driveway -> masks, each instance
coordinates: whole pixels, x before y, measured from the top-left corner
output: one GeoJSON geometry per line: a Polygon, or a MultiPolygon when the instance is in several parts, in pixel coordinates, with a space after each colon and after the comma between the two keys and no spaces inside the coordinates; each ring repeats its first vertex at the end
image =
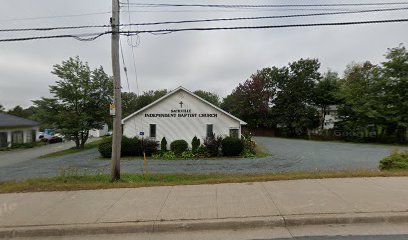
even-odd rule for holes
{"type": "MultiPolygon", "coordinates": [[[[174,161],[148,160],[149,173],[170,173],[203,174],[219,173],[224,174],[259,174],[276,173],[355,170],[376,170],[380,160],[389,155],[390,151],[396,147],[376,145],[323,142],[277,138],[255,137],[256,142],[270,152],[273,156],[257,159],[203,160],[186,160],[174,161]]],[[[96,148],[78,153],[49,159],[37,159],[33,156],[10,163],[10,159],[5,161],[9,163],[0,166],[0,181],[15,181],[38,177],[58,176],[62,173],[87,174],[110,173],[111,161],[98,159],[99,154],[96,148]]],[[[121,172],[126,173],[143,173],[143,160],[128,160],[124,157],[121,161],[121,172]]],[[[4,155],[0,155],[1,161],[4,155]]]]}

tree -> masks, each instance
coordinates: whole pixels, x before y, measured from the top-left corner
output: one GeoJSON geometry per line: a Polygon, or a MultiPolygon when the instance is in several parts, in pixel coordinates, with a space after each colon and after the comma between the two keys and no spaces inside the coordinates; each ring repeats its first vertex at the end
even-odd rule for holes
{"type": "Polygon", "coordinates": [[[122,112],[123,118],[124,118],[137,111],[138,103],[138,95],[132,92],[122,92],[122,112]]]}
{"type": "Polygon", "coordinates": [[[8,114],[24,118],[34,119],[34,117],[33,116],[36,110],[37,109],[33,106],[31,106],[25,109],[24,110],[21,106],[17,105],[17,106],[12,109],[11,109],[8,111],[7,112],[8,114]]]}
{"type": "Polygon", "coordinates": [[[4,109],[3,105],[0,104],[0,113],[6,112],[5,111],[5,107],[4,109]]]}
{"type": "Polygon", "coordinates": [[[53,96],[52,98],[43,98],[40,100],[33,101],[38,110],[36,114],[38,118],[54,127],[59,132],[68,138],[74,140],[77,148],[83,148],[88,138],[89,130],[101,128],[109,119],[109,104],[111,101],[112,87],[112,80],[104,71],[102,67],[97,68],[91,71],[87,63],[83,63],[78,57],[74,58],[70,58],[60,64],[54,65],[52,73],[59,78],[54,85],[49,86],[50,92],[53,96]]]}
{"type": "Polygon", "coordinates": [[[200,97],[216,106],[220,107],[220,97],[216,94],[211,92],[200,90],[198,90],[193,93],[200,97]]]}
{"type": "Polygon", "coordinates": [[[273,93],[268,88],[267,84],[268,78],[265,76],[268,76],[271,70],[270,68],[265,68],[252,75],[248,80],[241,84],[229,95],[223,100],[221,107],[225,110],[247,122],[249,127],[269,127],[271,123],[269,116],[269,104],[273,97],[273,93]]]}
{"type": "Polygon", "coordinates": [[[384,87],[385,82],[382,73],[381,67],[368,62],[360,64],[352,64],[347,67],[344,74],[344,78],[340,82],[339,93],[338,95],[344,103],[339,106],[339,117],[341,121],[338,123],[340,127],[344,132],[351,133],[356,136],[360,136],[365,139],[372,130],[377,138],[382,134],[378,131],[384,132],[383,130],[389,125],[386,116],[388,111],[384,101],[384,98],[387,94],[384,87]]]}
{"type": "Polygon", "coordinates": [[[385,79],[387,95],[385,99],[389,115],[388,116],[388,120],[394,122],[397,128],[397,134],[400,143],[407,143],[408,113],[408,51],[402,44],[398,47],[389,49],[385,56],[387,61],[383,63],[383,71],[385,79]]]}
{"type": "Polygon", "coordinates": [[[297,61],[290,63],[288,67],[278,68],[274,67],[272,70],[270,88],[276,89],[276,97],[272,103],[272,113],[278,125],[284,129],[291,136],[300,135],[306,133],[307,130],[317,127],[318,123],[318,114],[316,110],[312,105],[315,85],[320,81],[321,75],[318,71],[320,64],[317,59],[301,59],[297,61]]]}
{"type": "Polygon", "coordinates": [[[313,91],[312,101],[315,106],[319,108],[320,112],[320,128],[323,129],[324,127],[325,118],[329,110],[329,107],[332,105],[338,104],[339,102],[337,94],[339,87],[338,81],[339,82],[338,74],[329,70],[329,71],[325,73],[322,80],[317,83],[313,91]]]}

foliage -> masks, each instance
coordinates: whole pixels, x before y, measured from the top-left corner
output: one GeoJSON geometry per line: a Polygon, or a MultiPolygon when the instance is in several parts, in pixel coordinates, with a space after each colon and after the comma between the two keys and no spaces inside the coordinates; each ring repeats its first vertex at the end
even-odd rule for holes
{"type": "Polygon", "coordinates": [[[286,133],[290,136],[302,135],[306,133],[308,129],[313,129],[317,127],[319,122],[318,113],[312,105],[313,90],[315,86],[320,80],[321,76],[318,70],[320,67],[320,62],[316,59],[301,59],[295,62],[290,63],[288,67],[278,68],[274,67],[272,70],[273,74],[270,84],[275,89],[279,89],[273,102],[272,110],[272,114],[276,121],[277,125],[284,129],[286,133]]]}
{"type": "Polygon", "coordinates": [[[216,94],[211,92],[200,90],[198,90],[193,93],[200,97],[216,106],[220,107],[220,97],[216,94]]]}
{"type": "Polygon", "coordinates": [[[271,77],[271,68],[265,68],[253,75],[242,84],[235,88],[231,94],[224,98],[221,107],[228,112],[247,122],[249,127],[267,127],[271,126],[269,111],[269,105],[275,93],[268,88],[268,82],[271,77]]]}
{"type": "Polygon", "coordinates": [[[165,137],[163,137],[160,144],[161,148],[161,151],[167,151],[168,150],[167,147],[167,141],[165,137]]]}
{"type": "Polygon", "coordinates": [[[33,101],[37,108],[36,117],[45,123],[49,124],[57,131],[65,136],[66,138],[74,140],[77,148],[83,148],[88,138],[90,129],[100,129],[110,118],[108,113],[109,111],[110,97],[112,93],[112,85],[110,77],[105,73],[102,67],[100,67],[91,71],[87,63],[83,63],[78,57],[63,61],[61,65],[59,64],[54,65],[52,73],[58,77],[56,84],[49,87],[52,98],[43,98],[40,100],[33,101]]]}
{"type": "Polygon", "coordinates": [[[170,148],[177,156],[181,156],[182,153],[188,149],[188,143],[184,140],[175,140],[170,144],[170,148]]]}
{"type": "Polygon", "coordinates": [[[380,166],[378,167],[382,170],[391,170],[408,169],[408,150],[402,151],[400,151],[396,150],[392,152],[390,156],[387,157],[380,161],[380,166]]]}
{"type": "Polygon", "coordinates": [[[209,156],[207,149],[204,145],[200,145],[197,149],[195,153],[196,158],[204,158],[209,156]]]}
{"type": "Polygon", "coordinates": [[[0,113],[6,112],[5,111],[5,110],[4,106],[0,104],[0,113]]]}
{"type": "Polygon", "coordinates": [[[99,143],[98,150],[102,157],[107,158],[111,158],[112,154],[112,142],[108,141],[100,144],[99,143]]]}
{"type": "Polygon", "coordinates": [[[177,159],[177,156],[173,153],[175,152],[169,151],[164,151],[166,152],[161,151],[161,152],[156,153],[152,155],[152,159],[157,160],[173,160],[177,159]]]}
{"type": "Polygon", "coordinates": [[[192,152],[195,153],[197,152],[197,150],[199,147],[201,143],[200,144],[200,139],[198,139],[195,135],[194,138],[193,138],[191,143],[192,145],[192,152]]]}
{"type": "Polygon", "coordinates": [[[221,149],[224,157],[225,156],[240,156],[244,149],[244,143],[241,139],[237,138],[229,137],[227,137],[222,140],[221,149]]]}
{"type": "Polygon", "coordinates": [[[251,154],[255,154],[256,152],[256,144],[254,140],[253,140],[251,135],[249,134],[243,134],[241,138],[243,142],[244,146],[244,152],[246,155],[251,154]]]}
{"type": "MultiPolygon", "coordinates": [[[[157,152],[158,145],[159,145],[157,141],[148,139],[141,140],[136,137],[130,138],[123,136],[122,139],[121,152],[121,156],[143,156],[143,152],[145,152],[147,156],[151,156],[153,154],[157,152]]],[[[98,150],[102,156],[102,157],[106,158],[110,158],[112,153],[112,140],[110,137],[98,146],[98,150]]]]}
{"type": "Polygon", "coordinates": [[[336,105],[340,102],[337,95],[339,88],[339,78],[337,72],[327,71],[324,75],[322,80],[317,83],[313,90],[314,94],[313,93],[312,100],[314,105],[319,108],[320,114],[319,113],[320,121],[320,129],[323,130],[324,128],[324,124],[326,116],[330,110],[330,106],[336,105]]]}
{"type": "Polygon", "coordinates": [[[215,136],[214,132],[212,135],[205,138],[204,143],[203,143],[207,150],[208,156],[213,157],[215,157],[219,155],[221,145],[223,138],[220,136],[215,136]]]}
{"type": "Polygon", "coordinates": [[[182,159],[189,160],[187,159],[192,159],[196,158],[196,155],[190,151],[184,151],[181,155],[182,159]]]}
{"type": "Polygon", "coordinates": [[[153,90],[143,92],[143,94],[139,95],[139,96],[134,93],[130,92],[129,93],[125,92],[122,93],[122,104],[123,116],[124,118],[135,112],[148,105],[167,94],[168,91],[166,89],[162,90],[157,90],[153,91],[153,90]]]}
{"type": "Polygon", "coordinates": [[[151,156],[152,154],[156,153],[159,145],[158,141],[156,141],[152,139],[143,139],[145,140],[141,141],[144,148],[145,153],[147,156],[151,156]]]}
{"type": "Polygon", "coordinates": [[[124,136],[122,137],[121,150],[121,156],[142,156],[143,154],[143,148],[142,143],[137,137],[131,138],[129,138],[124,136]]]}

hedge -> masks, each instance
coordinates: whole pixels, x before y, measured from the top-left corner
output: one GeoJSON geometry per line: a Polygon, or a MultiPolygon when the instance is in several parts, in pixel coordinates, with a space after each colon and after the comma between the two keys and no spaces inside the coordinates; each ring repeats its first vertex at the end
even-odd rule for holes
{"type": "Polygon", "coordinates": [[[222,152],[224,156],[240,156],[244,149],[244,143],[241,139],[230,137],[226,137],[228,138],[223,139],[221,143],[222,147],[221,145],[222,152]]]}
{"type": "MultiPolygon", "coordinates": [[[[136,137],[132,138],[124,137],[122,139],[121,152],[121,156],[142,156],[143,154],[143,148],[145,151],[146,155],[150,156],[154,153],[157,152],[158,146],[159,145],[157,141],[153,140],[145,139],[143,141],[136,137]]],[[[100,144],[99,143],[98,149],[103,158],[110,158],[112,153],[112,141],[113,140],[109,139],[108,140],[100,144]]]]}

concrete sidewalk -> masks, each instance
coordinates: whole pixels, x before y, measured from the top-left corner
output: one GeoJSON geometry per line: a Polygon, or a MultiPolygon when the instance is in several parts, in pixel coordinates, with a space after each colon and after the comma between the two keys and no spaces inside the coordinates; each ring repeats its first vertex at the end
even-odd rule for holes
{"type": "Polygon", "coordinates": [[[166,231],[193,229],[212,229],[315,224],[390,222],[408,222],[408,177],[394,177],[392,178],[364,178],[342,179],[305,180],[250,183],[185,186],[80,191],[0,194],[0,237],[15,236],[52,236],[66,234],[85,234],[166,231]]]}

